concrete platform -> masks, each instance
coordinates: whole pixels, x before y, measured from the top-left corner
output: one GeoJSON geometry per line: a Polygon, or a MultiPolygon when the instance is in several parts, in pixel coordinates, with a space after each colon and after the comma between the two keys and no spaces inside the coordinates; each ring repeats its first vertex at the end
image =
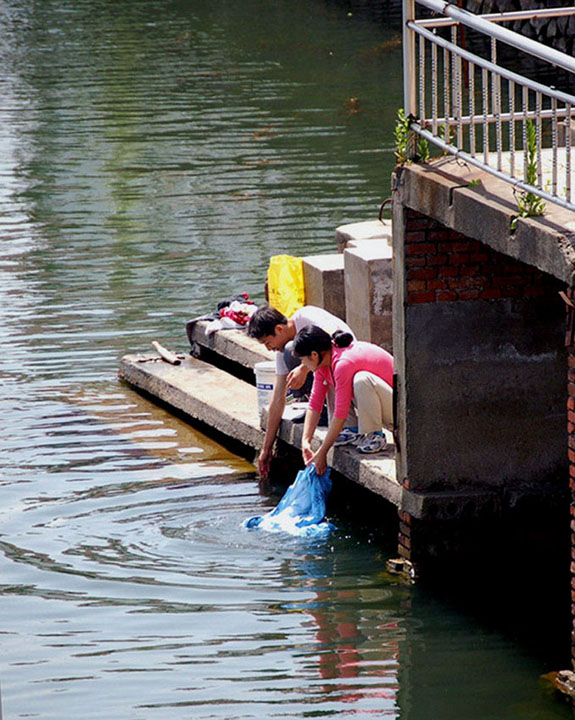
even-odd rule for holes
{"type": "MultiPolygon", "coordinates": [[[[149,354],[123,356],[119,368],[119,377],[131,385],[188,416],[192,422],[198,421],[253,450],[255,455],[263,443],[264,432],[261,428],[257,405],[257,391],[255,387],[214,366],[192,357],[186,357],[178,367],[165,362],[153,353],[149,354]]],[[[396,479],[395,449],[391,433],[387,433],[388,447],[384,452],[371,457],[362,456],[355,449],[348,447],[333,448],[328,456],[328,462],[335,471],[375,493],[415,518],[451,519],[454,507],[461,499],[456,492],[426,493],[407,490],[399,485],[396,479]]],[[[287,419],[288,409],[279,430],[278,441],[299,450],[303,425],[287,419]]],[[[467,500],[470,507],[494,502],[494,492],[468,493],[467,500]]],[[[242,335],[242,331],[224,331],[226,338],[213,338],[216,347],[220,341],[233,342],[231,333],[242,335]]],[[[318,447],[326,432],[325,428],[317,428],[313,444],[318,447]]],[[[240,336],[240,347],[244,344],[240,336]]]]}
{"type": "MultiPolygon", "coordinates": [[[[120,362],[119,377],[126,382],[190,417],[192,421],[198,421],[258,452],[263,443],[264,433],[260,426],[257,404],[257,391],[255,387],[207,363],[192,357],[186,357],[178,367],[165,362],[155,354],[125,355],[120,362]]],[[[397,506],[401,505],[404,492],[395,479],[395,450],[392,437],[388,434],[389,445],[386,451],[373,457],[362,457],[355,449],[348,447],[333,448],[328,456],[331,467],[348,478],[376,493],[397,506]]],[[[294,423],[287,417],[290,411],[288,406],[278,434],[279,441],[299,450],[303,428],[303,423],[294,423]]],[[[319,446],[326,432],[325,428],[318,428],[314,440],[314,445],[319,446]]]]}

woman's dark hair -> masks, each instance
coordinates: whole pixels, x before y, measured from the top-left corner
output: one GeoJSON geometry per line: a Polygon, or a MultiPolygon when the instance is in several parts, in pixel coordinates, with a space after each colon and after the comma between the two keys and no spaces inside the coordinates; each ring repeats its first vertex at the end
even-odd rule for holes
{"type": "Polygon", "coordinates": [[[251,318],[248,327],[248,335],[258,340],[267,336],[274,335],[276,326],[281,324],[286,325],[288,321],[286,316],[268,304],[264,304],[257,309],[251,318]]]}
{"type": "Polygon", "coordinates": [[[350,345],[353,340],[352,334],[345,332],[337,331],[331,336],[318,326],[308,325],[301,329],[297,334],[293,342],[293,350],[294,354],[300,357],[309,357],[314,350],[319,354],[331,349],[332,345],[342,348],[350,345]]]}

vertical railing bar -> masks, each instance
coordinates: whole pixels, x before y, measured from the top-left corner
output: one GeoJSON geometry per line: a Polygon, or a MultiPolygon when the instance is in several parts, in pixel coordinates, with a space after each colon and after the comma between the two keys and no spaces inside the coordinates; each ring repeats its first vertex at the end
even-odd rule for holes
{"type": "MultiPolygon", "coordinates": [[[[461,118],[462,112],[461,79],[461,58],[454,52],[452,56],[453,65],[452,78],[453,94],[455,109],[455,115],[457,123],[457,147],[461,149],[462,143],[462,127],[461,118]]],[[[452,43],[458,46],[458,40],[459,24],[452,26],[451,35],[452,43]]]]}
{"type": "Polygon", "coordinates": [[[541,153],[542,137],[542,122],[541,118],[542,100],[542,96],[540,92],[536,92],[536,140],[537,148],[536,152],[537,160],[537,179],[538,187],[542,189],[543,188],[542,173],[542,157],[541,153]]]}
{"type": "MultiPolygon", "coordinates": [[[[495,128],[496,141],[497,161],[497,168],[500,172],[502,168],[501,142],[500,95],[500,77],[495,71],[492,75],[492,110],[496,121],[495,128]]],[[[493,36],[491,39],[491,62],[497,66],[497,44],[496,40],[493,36]]]]}
{"type": "Polygon", "coordinates": [[[522,92],[523,115],[522,130],[523,165],[523,181],[527,183],[528,161],[527,134],[528,111],[529,101],[529,92],[527,87],[523,85],[522,92]]]}
{"type": "Polygon", "coordinates": [[[422,126],[425,126],[426,113],[425,108],[425,39],[421,34],[419,37],[419,116],[422,126]]]}
{"type": "Polygon", "coordinates": [[[571,202],[571,116],[572,106],[567,103],[566,110],[566,130],[565,128],[566,136],[565,146],[566,156],[566,198],[567,202],[571,202]]]}
{"type": "Polygon", "coordinates": [[[450,132],[450,105],[451,107],[450,92],[449,65],[450,62],[449,51],[444,47],[443,58],[444,82],[444,102],[445,132],[444,140],[448,143],[450,142],[449,138],[450,132]]]}
{"type": "Polygon", "coordinates": [[[437,135],[438,129],[437,125],[438,109],[438,81],[437,76],[438,72],[437,61],[437,45],[432,42],[431,49],[431,71],[432,93],[432,130],[434,135],[437,135]]]}
{"type": "Polygon", "coordinates": [[[510,165],[510,173],[512,177],[515,177],[515,83],[511,79],[508,84],[509,102],[509,116],[510,114],[509,130],[510,165]]]}
{"type": "Polygon", "coordinates": [[[552,146],[552,195],[557,196],[557,174],[558,170],[557,163],[558,158],[557,128],[557,100],[555,96],[552,96],[551,100],[552,104],[552,119],[551,124],[552,146]]]}
{"type": "Polygon", "coordinates": [[[475,157],[476,149],[475,118],[475,65],[469,61],[468,73],[469,71],[469,114],[471,119],[470,128],[470,153],[472,157],[475,157]]]}
{"type": "Polygon", "coordinates": [[[488,72],[486,68],[482,68],[482,94],[483,116],[483,145],[484,163],[488,165],[488,105],[489,99],[488,95],[489,91],[488,84],[488,72]]]}

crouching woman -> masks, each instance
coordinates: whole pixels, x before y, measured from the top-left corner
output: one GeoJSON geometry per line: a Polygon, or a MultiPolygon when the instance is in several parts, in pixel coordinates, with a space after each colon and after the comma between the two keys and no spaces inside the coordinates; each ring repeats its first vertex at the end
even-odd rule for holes
{"type": "Polygon", "coordinates": [[[377,453],[385,448],[386,440],[381,428],[392,423],[392,409],[393,357],[382,348],[370,343],[354,340],[350,334],[338,331],[331,336],[319,327],[310,325],[300,329],[293,342],[293,352],[301,359],[301,363],[315,374],[308,409],[305,417],[302,444],[302,453],[305,464],[314,463],[318,474],[323,474],[327,467],[327,454],[332,445],[354,444],[360,453],[377,453]],[[327,433],[319,449],[314,453],[311,446],[312,439],[319,420],[324,401],[329,388],[333,388],[335,398],[327,433]],[[353,402],[358,420],[358,427],[343,427],[353,402]]]}

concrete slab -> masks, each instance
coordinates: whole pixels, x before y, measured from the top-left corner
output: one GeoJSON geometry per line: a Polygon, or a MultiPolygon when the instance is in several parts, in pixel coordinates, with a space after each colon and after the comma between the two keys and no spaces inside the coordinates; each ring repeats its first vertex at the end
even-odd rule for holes
{"type": "Polygon", "coordinates": [[[344,267],[343,255],[336,253],[303,257],[303,268],[306,298],[306,304],[318,306],[344,320],[346,315],[345,298],[344,267]]]}
{"type": "Polygon", "coordinates": [[[358,338],[379,345],[392,352],[393,343],[392,332],[393,263],[392,250],[387,244],[362,241],[357,247],[344,249],[346,321],[358,338]]]}
{"type": "Polygon", "coordinates": [[[383,219],[346,224],[338,227],[335,232],[335,239],[337,247],[339,253],[342,253],[348,247],[352,247],[359,241],[371,240],[378,241],[391,245],[392,231],[392,227],[391,220],[387,220],[383,219]]]}
{"type": "Polygon", "coordinates": [[[194,326],[192,332],[192,340],[200,346],[214,352],[223,357],[244,367],[253,369],[254,365],[259,362],[274,360],[274,353],[269,351],[255,339],[249,337],[246,330],[232,329],[221,330],[211,334],[207,333],[208,321],[198,321],[194,326]]]}
{"type": "Polygon", "coordinates": [[[135,387],[146,392],[189,416],[246,445],[256,449],[262,446],[263,438],[257,406],[257,388],[196,358],[186,357],[178,367],[165,362],[156,355],[127,355],[122,358],[119,369],[119,377],[135,387]]]}

